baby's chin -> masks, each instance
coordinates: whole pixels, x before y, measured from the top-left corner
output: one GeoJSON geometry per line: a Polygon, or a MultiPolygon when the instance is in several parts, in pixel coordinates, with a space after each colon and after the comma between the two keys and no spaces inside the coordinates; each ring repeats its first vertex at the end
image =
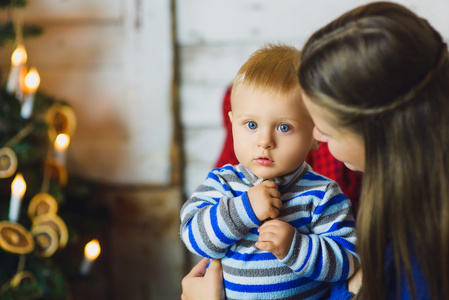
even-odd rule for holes
{"type": "Polygon", "coordinates": [[[264,167],[251,167],[245,166],[249,171],[259,178],[264,179],[270,179],[276,177],[274,172],[267,170],[263,170],[264,167]]]}
{"type": "Polygon", "coordinates": [[[265,167],[260,166],[256,167],[247,167],[251,172],[259,178],[265,179],[269,179],[276,178],[283,176],[291,172],[291,170],[275,170],[274,168],[270,167],[265,167]]]}

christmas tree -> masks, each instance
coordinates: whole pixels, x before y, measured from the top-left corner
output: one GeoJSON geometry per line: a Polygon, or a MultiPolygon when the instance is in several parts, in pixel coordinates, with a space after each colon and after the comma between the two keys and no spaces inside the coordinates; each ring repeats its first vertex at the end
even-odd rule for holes
{"type": "Polygon", "coordinates": [[[95,184],[84,179],[68,176],[65,164],[66,151],[76,127],[76,116],[69,104],[62,100],[56,99],[38,90],[40,79],[38,72],[35,68],[28,69],[26,50],[24,46],[24,39],[43,33],[38,26],[23,24],[17,16],[18,11],[26,5],[26,0],[0,0],[0,9],[8,10],[8,18],[5,23],[0,24],[0,46],[14,49],[11,55],[11,66],[6,80],[2,80],[0,91],[0,258],[0,299],[67,299],[70,294],[70,281],[81,280],[88,270],[89,263],[96,258],[85,258],[83,263],[75,257],[71,260],[69,246],[79,243],[82,232],[98,225],[101,219],[95,212],[86,213],[86,208],[96,189],[95,184]]]}

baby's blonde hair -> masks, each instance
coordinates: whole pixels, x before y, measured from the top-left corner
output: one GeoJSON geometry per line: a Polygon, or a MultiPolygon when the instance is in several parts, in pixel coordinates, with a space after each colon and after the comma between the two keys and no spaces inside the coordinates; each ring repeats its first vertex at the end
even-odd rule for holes
{"type": "Polygon", "coordinates": [[[300,63],[301,52],[294,47],[282,44],[272,44],[268,43],[253,53],[247,61],[242,66],[238,72],[233,82],[234,89],[241,84],[264,91],[270,91],[282,93],[288,93],[299,87],[298,71],[300,63]]]}

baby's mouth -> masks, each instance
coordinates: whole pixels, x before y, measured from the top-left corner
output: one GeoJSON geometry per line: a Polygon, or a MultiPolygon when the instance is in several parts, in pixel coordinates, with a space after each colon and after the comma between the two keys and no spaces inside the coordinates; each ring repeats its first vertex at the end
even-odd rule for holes
{"type": "Polygon", "coordinates": [[[268,157],[266,156],[258,156],[260,157],[256,158],[256,162],[262,166],[269,166],[273,164],[275,162],[273,161],[268,157]]]}

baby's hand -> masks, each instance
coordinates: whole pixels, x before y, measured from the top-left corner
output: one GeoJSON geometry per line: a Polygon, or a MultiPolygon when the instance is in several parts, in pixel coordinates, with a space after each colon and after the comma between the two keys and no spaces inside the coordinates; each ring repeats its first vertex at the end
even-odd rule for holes
{"type": "Polygon", "coordinates": [[[268,251],[272,253],[280,260],[284,259],[287,255],[290,249],[293,239],[295,228],[289,224],[283,221],[277,220],[269,220],[260,226],[258,230],[259,234],[258,242],[256,242],[256,247],[262,250],[268,251]]]}
{"type": "Polygon", "coordinates": [[[254,213],[260,222],[261,222],[269,218],[275,218],[279,215],[279,211],[282,206],[282,202],[280,199],[280,193],[275,182],[267,180],[253,187],[248,190],[248,197],[252,208],[254,213]]]}

